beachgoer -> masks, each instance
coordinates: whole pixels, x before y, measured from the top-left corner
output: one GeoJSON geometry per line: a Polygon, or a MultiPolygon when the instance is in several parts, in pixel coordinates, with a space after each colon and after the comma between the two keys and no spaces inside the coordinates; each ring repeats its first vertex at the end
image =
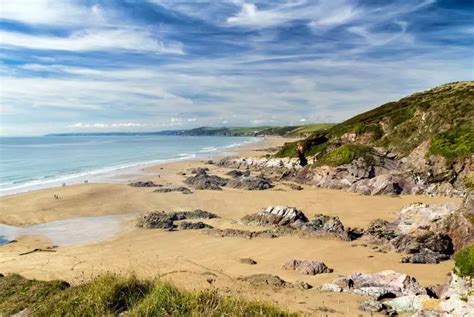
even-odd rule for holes
{"type": "Polygon", "coordinates": [[[298,142],[297,148],[297,152],[300,166],[304,167],[305,166],[309,163],[308,162],[304,154],[304,148],[303,144],[299,143],[298,142]]]}

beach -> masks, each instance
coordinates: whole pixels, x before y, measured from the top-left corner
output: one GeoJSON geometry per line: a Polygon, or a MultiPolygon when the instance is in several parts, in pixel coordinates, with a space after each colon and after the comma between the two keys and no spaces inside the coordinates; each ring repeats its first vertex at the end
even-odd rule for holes
{"type": "MultiPolygon", "coordinates": [[[[292,206],[304,211],[308,217],[318,213],[339,217],[346,227],[366,228],[371,221],[377,218],[394,221],[402,207],[417,202],[432,204],[447,203],[459,205],[462,199],[437,196],[433,197],[419,195],[385,196],[364,196],[340,190],[324,189],[303,185],[303,190],[294,190],[283,182],[277,182],[275,187],[264,191],[225,188],[221,191],[193,190],[192,194],[184,195],[180,192],[158,193],[152,188],[127,186],[132,181],[152,181],[156,184],[185,186],[183,182],[191,168],[208,167],[210,174],[224,176],[230,169],[204,163],[203,159],[190,159],[144,167],[141,172],[116,175],[114,182],[67,185],[0,197],[0,223],[9,226],[24,227],[85,217],[119,216],[121,229],[111,236],[99,237],[99,241],[75,244],[71,243],[57,246],[45,235],[22,235],[15,238],[15,242],[0,245],[0,273],[18,273],[28,278],[45,279],[63,279],[73,284],[80,283],[104,272],[114,272],[170,280],[179,286],[191,289],[216,288],[224,293],[270,301],[292,310],[317,315],[371,315],[356,309],[363,297],[357,295],[321,292],[316,288],[338,276],[358,272],[377,272],[390,269],[413,276],[424,286],[444,283],[453,266],[451,259],[435,265],[400,263],[400,255],[392,251],[381,253],[371,247],[357,242],[326,238],[311,238],[292,235],[272,239],[260,238],[219,237],[195,230],[169,232],[157,229],[145,229],[134,226],[137,215],[153,211],[175,211],[201,209],[217,214],[220,218],[205,220],[215,228],[258,229],[238,222],[242,217],[271,206],[292,206]],[[314,286],[311,290],[292,288],[276,290],[268,287],[253,287],[237,278],[255,273],[271,273],[291,282],[304,281],[314,286]],[[321,260],[334,269],[333,273],[310,276],[282,269],[284,263],[292,258],[321,260]],[[250,265],[239,262],[240,258],[253,258],[258,264],[250,265]],[[24,255],[19,255],[35,249],[48,249],[55,252],[35,252],[24,255]],[[211,275],[213,282],[208,283],[211,275]]],[[[274,148],[294,139],[266,138],[258,143],[245,145],[232,149],[240,157],[260,157],[267,153],[265,149],[274,148]]],[[[102,226],[109,226],[105,219],[102,226]]]]}

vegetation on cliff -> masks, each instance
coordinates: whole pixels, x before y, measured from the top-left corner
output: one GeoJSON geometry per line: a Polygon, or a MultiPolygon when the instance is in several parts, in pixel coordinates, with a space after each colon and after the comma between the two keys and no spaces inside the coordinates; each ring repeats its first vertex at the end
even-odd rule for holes
{"type": "Polygon", "coordinates": [[[455,269],[457,274],[464,277],[474,277],[474,244],[471,244],[459,251],[454,255],[455,265],[455,269]]]}
{"type": "Polygon", "coordinates": [[[0,278],[0,315],[10,315],[27,309],[30,314],[36,316],[117,316],[124,313],[128,316],[280,316],[297,316],[269,304],[232,297],[219,295],[216,290],[190,291],[181,290],[169,283],[160,281],[142,280],[132,276],[122,276],[110,274],[97,277],[86,283],[78,286],[69,287],[67,283],[59,281],[52,281],[48,282],[26,279],[16,274],[11,274],[0,278]]]}
{"type": "MultiPolygon", "coordinates": [[[[351,158],[358,158],[356,147],[347,147],[346,144],[385,148],[401,156],[406,156],[424,142],[429,142],[429,149],[427,155],[439,155],[446,158],[448,162],[462,159],[474,153],[474,81],[446,84],[424,92],[414,94],[395,102],[391,102],[361,114],[325,130],[318,131],[303,141],[306,155],[312,156],[316,155],[324,161],[336,156],[341,157],[342,153],[346,159],[340,161],[346,162],[351,158]],[[329,154],[337,150],[341,152],[329,154]],[[319,141],[326,139],[323,143],[319,141]],[[342,147],[341,151],[336,149],[342,147]]],[[[275,156],[279,157],[295,157],[296,141],[285,145],[275,156]]]]}

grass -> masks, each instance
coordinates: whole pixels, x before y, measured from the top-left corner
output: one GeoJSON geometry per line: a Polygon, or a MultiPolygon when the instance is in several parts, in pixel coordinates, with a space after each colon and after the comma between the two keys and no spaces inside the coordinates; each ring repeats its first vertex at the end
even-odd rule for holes
{"type": "Polygon", "coordinates": [[[0,315],[10,315],[20,311],[36,303],[42,302],[54,296],[69,287],[67,283],[60,281],[54,281],[46,282],[26,279],[17,274],[11,274],[5,277],[0,277],[0,315]]]}
{"type": "Polygon", "coordinates": [[[327,153],[318,160],[316,164],[320,165],[337,166],[347,164],[354,160],[362,157],[369,161],[370,157],[370,153],[374,150],[371,147],[359,144],[344,144],[336,149],[327,153]]]}
{"type": "Polygon", "coordinates": [[[437,154],[442,156],[449,160],[453,160],[459,158],[463,158],[473,153],[474,153],[474,123],[465,123],[461,125],[456,126],[441,134],[436,135],[432,138],[429,150],[429,154],[437,154]]]}
{"type": "Polygon", "coordinates": [[[465,277],[474,277],[474,244],[471,244],[454,254],[455,266],[455,270],[458,275],[465,277]]]}
{"type": "Polygon", "coordinates": [[[474,172],[472,172],[464,177],[463,180],[464,186],[468,189],[472,191],[474,191],[474,172]]]}
{"type": "Polygon", "coordinates": [[[11,274],[0,278],[0,316],[13,314],[27,308],[32,316],[117,316],[124,313],[128,316],[270,316],[278,317],[298,316],[270,304],[233,297],[220,295],[217,290],[187,291],[179,289],[167,282],[146,280],[141,280],[133,276],[122,276],[111,274],[102,275],[93,279],[89,282],[78,286],[69,287],[66,283],[58,281],[46,282],[26,279],[16,274],[11,274]]]}

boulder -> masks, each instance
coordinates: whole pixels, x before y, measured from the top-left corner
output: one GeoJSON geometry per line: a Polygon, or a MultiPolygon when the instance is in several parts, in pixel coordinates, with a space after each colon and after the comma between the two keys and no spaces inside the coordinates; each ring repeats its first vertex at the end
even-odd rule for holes
{"type": "Polygon", "coordinates": [[[423,263],[436,264],[442,261],[448,260],[451,256],[437,252],[435,252],[425,249],[415,254],[410,254],[406,256],[402,257],[401,262],[404,263],[414,263],[412,264],[423,263]]]}
{"type": "Polygon", "coordinates": [[[196,189],[201,190],[221,190],[221,187],[226,185],[228,180],[224,178],[214,175],[208,175],[206,171],[203,170],[193,176],[186,178],[184,182],[189,185],[196,189]]]}
{"type": "Polygon", "coordinates": [[[385,302],[388,306],[395,310],[398,313],[414,313],[419,311],[423,308],[424,302],[428,301],[431,298],[427,295],[408,295],[406,296],[402,296],[397,298],[391,299],[385,302]]]}
{"type": "Polygon", "coordinates": [[[182,211],[172,212],[173,215],[174,213],[174,218],[175,220],[194,219],[210,219],[219,218],[216,214],[206,211],[199,209],[197,209],[193,211],[182,211]]]}
{"type": "Polygon", "coordinates": [[[139,217],[136,224],[139,227],[150,229],[161,229],[172,230],[177,227],[174,223],[173,215],[167,213],[161,212],[151,212],[139,217]]]}
{"type": "Polygon", "coordinates": [[[204,168],[200,167],[196,167],[198,168],[194,168],[188,169],[189,173],[194,174],[198,174],[205,173],[209,172],[209,168],[205,167],[204,168]]]}
{"type": "MultiPolygon", "coordinates": [[[[361,295],[373,297],[377,299],[396,297],[411,295],[419,295],[426,294],[426,290],[417,282],[415,278],[398,272],[388,270],[375,273],[354,273],[348,276],[335,279],[332,283],[338,286],[345,291],[361,295]]],[[[326,289],[330,289],[328,286],[326,289]]]]}
{"type": "Polygon", "coordinates": [[[252,215],[248,215],[242,218],[242,222],[248,224],[266,225],[281,226],[288,226],[294,228],[299,228],[305,223],[309,221],[303,212],[293,207],[281,206],[273,206],[252,215]]]}
{"type": "Polygon", "coordinates": [[[451,204],[430,205],[426,204],[416,203],[403,208],[400,213],[395,223],[397,226],[397,230],[404,234],[412,234],[419,230],[444,231],[443,228],[440,228],[440,224],[442,223],[456,211],[456,207],[451,204]]]}
{"type": "Polygon", "coordinates": [[[372,312],[381,312],[387,309],[388,307],[383,303],[379,301],[371,300],[366,300],[359,305],[359,309],[363,311],[372,312]]]}
{"type": "Polygon", "coordinates": [[[250,176],[250,171],[248,170],[243,171],[237,170],[232,170],[225,174],[234,178],[245,176],[246,177],[250,176]]]}
{"type": "Polygon", "coordinates": [[[180,192],[183,194],[192,194],[192,192],[189,188],[182,186],[173,187],[175,186],[169,186],[171,187],[162,187],[153,191],[153,192],[164,193],[176,192],[180,192]]]}
{"type": "Polygon", "coordinates": [[[318,261],[306,260],[302,260],[292,259],[283,264],[283,268],[287,270],[294,270],[300,273],[307,275],[313,275],[325,273],[331,273],[334,271],[328,267],[322,262],[318,261]]]}
{"type": "Polygon", "coordinates": [[[136,182],[133,182],[129,184],[129,186],[134,187],[157,187],[160,185],[153,183],[155,182],[149,181],[140,181],[136,182]]]}
{"type": "Polygon", "coordinates": [[[213,228],[213,227],[209,225],[202,222],[195,222],[181,221],[183,222],[179,222],[178,227],[182,230],[191,230],[206,229],[213,228]]]}
{"type": "Polygon", "coordinates": [[[421,234],[413,235],[403,234],[391,240],[391,244],[397,251],[409,254],[413,254],[420,253],[425,251],[429,251],[450,256],[454,253],[453,245],[451,240],[449,236],[445,234],[441,234],[432,232],[427,232],[421,234]]]}
{"type": "Polygon", "coordinates": [[[273,186],[271,181],[261,176],[243,176],[241,177],[234,178],[230,180],[226,183],[227,188],[228,187],[248,190],[264,190],[272,188],[273,186]]]}
{"type": "Polygon", "coordinates": [[[331,216],[320,214],[316,214],[312,220],[303,226],[303,230],[308,231],[321,232],[326,233],[337,234],[341,234],[341,235],[346,233],[345,229],[342,223],[338,217],[331,216]]]}
{"type": "Polygon", "coordinates": [[[256,274],[248,276],[238,278],[239,280],[247,282],[255,286],[268,286],[274,288],[282,288],[291,287],[292,285],[279,277],[275,275],[262,273],[260,274],[256,274]]]}
{"type": "Polygon", "coordinates": [[[371,222],[368,227],[366,232],[371,236],[375,238],[380,240],[387,241],[391,240],[397,237],[399,234],[397,230],[395,225],[388,222],[388,221],[381,219],[376,219],[372,221],[371,222]]]}
{"type": "Polygon", "coordinates": [[[255,265],[258,263],[254,260],[250,258],[241,258],[239,261],[244,264],[255,265]]]}

